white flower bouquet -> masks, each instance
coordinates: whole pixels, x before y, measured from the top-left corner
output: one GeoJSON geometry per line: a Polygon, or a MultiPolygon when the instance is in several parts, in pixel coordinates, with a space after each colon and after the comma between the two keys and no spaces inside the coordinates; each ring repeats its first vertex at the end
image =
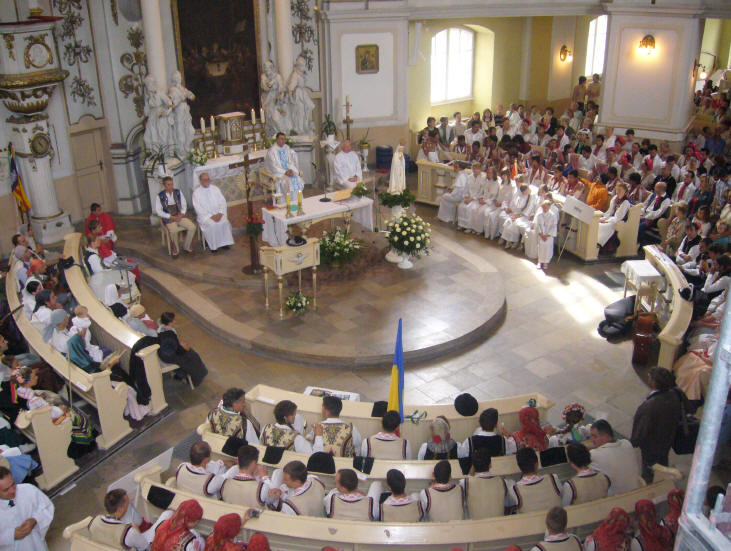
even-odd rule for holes
{"type": "Polygon", "coordinates": [[[425,222],[421,217],[417,216],[402,215],[400,218],[391,220],[387,225],[388,233],[389,249],[418,259],[423,254],[429,255],[431,246],[430,231],[430,224],[425,222]]]}
{"type": "Polygon", "coordinates": [[[285,304],[287,309],[297,314],[303,314],[309,306],[311,301],[310,297],[303,295],[299,290],[287,297],[285,304]]]}
{"type": "Polygon", "coordinates": [[[189,161],[196,165],[201,166],[206,164],[208,159],[208,154],[204,151],[199,149],[191,150],[188,156],[189,161]]]}
{"type": "Polygon", "coordinates": [[[321,261],[326,264],[344,264],[352,260],[357,255],[361,248],[361,244],[358,240],[351,238],[350,233],[339,228],[335,232],[331,233],[325,232],[320,241],[320,253],[321,261]]]}

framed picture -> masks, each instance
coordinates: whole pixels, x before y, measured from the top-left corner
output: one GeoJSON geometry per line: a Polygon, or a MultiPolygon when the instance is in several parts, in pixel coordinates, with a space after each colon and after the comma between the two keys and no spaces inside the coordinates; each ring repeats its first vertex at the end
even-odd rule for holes
{"type": "Polygon", "coordinates": [[[356,63],[355,65],[357,74],[374,74],[379,72],[379,49],[378,45],[371,44],[369,45],[357,45],[355,51],[356,63]]]}

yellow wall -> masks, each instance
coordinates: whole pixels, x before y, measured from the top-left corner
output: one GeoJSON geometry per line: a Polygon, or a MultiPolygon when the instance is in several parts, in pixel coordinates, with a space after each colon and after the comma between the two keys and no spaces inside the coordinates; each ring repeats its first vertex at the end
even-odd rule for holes
{"type": "Polygon", "coordinates": [[[719,45],[717,67],[724,68],[731,68],[731,19],[723,20],[723,21],[719,45]]]}
{"type": "Polygon", "coordinates": [[[730,47],[731,49],[731,20],[711,19],[706,19],[703,32],[701,51],[699,58],[699,63],[705,66],[710,73],[713,59],[708,53],[715,54],[717,57],[715,64],[715,68],[728,68],[731,64],[730,47]]]}
{"type": "Polygon", "coordinates": [[[531,40],[531,67],[529,83],[529,97],[525,99],[533,101],[543,99],[544,101],[547,96],[548,82],[551,59],[551,41],[553,17],[533,17],[531,40]]]}

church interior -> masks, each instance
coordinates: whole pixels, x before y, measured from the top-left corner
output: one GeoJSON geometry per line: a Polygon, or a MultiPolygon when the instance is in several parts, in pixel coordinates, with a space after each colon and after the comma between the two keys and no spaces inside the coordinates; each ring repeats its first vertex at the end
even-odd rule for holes
{"type": "Polygon", "coordinates": [[[641,551],[729,549],[731,536],[731,319],[726,314],[731,255],[731,4],[722,0],[464,0],[0,0],[0,351],[0,551],[216,550],[641,551]]]}

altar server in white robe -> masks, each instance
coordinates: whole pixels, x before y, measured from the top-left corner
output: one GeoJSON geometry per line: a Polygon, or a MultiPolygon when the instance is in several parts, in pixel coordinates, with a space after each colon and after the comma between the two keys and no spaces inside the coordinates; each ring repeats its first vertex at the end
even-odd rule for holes
{"type": "Polygon", "coordinates": [[[538,206],[538,198],[536,194],[532,194],[530,186],[526,185],[521,185],[519,189],[520,195],[515,202],[511,202],[511,213],[506,216],[501,228],[501,242],[504,242],[506,248],[517,248],[520,242],[521,236],[521,227],[530,224],[538,206]]]}
{"type": "Polygon", "coordinates": [[[277,191],[283,194],[290,193],[291,202],[296,203],[298,192],[304,190],[304,183],[299,175],[298,160],[296,154],[286,143],[286,135],[280,131],[276,136],[276,142],[269,149],[265,158],[265,169],[275,178],[277,186],[277,191]]]}
{"type": "Polygon", "coordinates": [[[479,162],[472,163],[472,170],[467,179],[463,201],[458,205],[457,212],[457,224],[459,228],[467,231],[471,231],[471,220],[473,211],[479,206],[479,199],[482,195],[485,182],[485,178],[482,175],[482,168],[479,162]]]}
{"type": "Polygon", "coordinates": [[[352,150],[350,141],[344,140],[340,147],[341,151],[335,156],[334,164],[335,180],[336,185],[340,188],[347,188],[352,189],[363,179],[362,174],[361,162],[359,155],[352,150]]]}
{"type": "Polygon", "coordinates": [[[227,217],[227,209],[226,200],[218,187],[210,184],[210,179],[208,173],[200,173],[199,180],[200,185],[195,189],[192,196],[192,201],[197,217],[197,221],[210,250],[215,253],[220,248],[228,249],[234,243],[232,233],[231,225],[227,217]]]}
{"type": "Polygon", "coordinates": [[[470,224],[469,229],[481,235],[484,231],[485,212],[493,205],[497,196],[500,185],[497,179],[496,171],[494,167],[488,167],[482,186],[482,194],[470,206],[470,224]]]}
{"type": "Polygon", "coordinates": [[[484,217],[484,229],[485,237],[489,239],[494,239],[499,235],[500,221],[500,216],[509,205],[515,191],[515,184],[510,177],[510,170],[505,166],[501,171],[500,175],[501,179],[497,195],[491,206],[485,210],[484,217]]]}
{"type": "Polygon", "coordinates": [[[535,217],[535,228],[538,238],[538,257],[537,268],[546,270],[553,255],[554,249],[554,240],[557,233],[557,225],[558,219],[552,210],[553,202],[550,200],[544,200],[540,206],[540,210],[535,217]]]}
{"type": "Polygon", "coordinates": [[[617,222],[625,220],[631,207],[631,203],[627,196],[628,187],[626,183],[622,182],[618,182],[615,187],[616,196],[612,197],[608,210],[602,216],[599,221],[597,242],[599,247],[604,246],[614,233],[617,222]]]}
{"type": "Polygon", "coordinates": [[[53,519],[54,513],[54,506],[50,499],[41,491],[31,484],[16,484],[9,470],[0,466],[0,551],[48,551],[45,539],[47,531],[53,519]]]}
{"type": "MultiPolygon", "coordinates": [[[[540,209],[534,217],[532,225],[524,234],[524,245],[526,258],[537,259],[538,257],[538,245],[539,239],[535,224],[536,218],[541,211],[540,209]]],[[[542,198],[551,201],[552,205],[550,209],[557,221],[560,220],[561,211],[557,204],[553,200],[552,194],[549,192],[542,198]]]]}
{"type": "Polygon", "coordinates": [[[465,189],[469,171],[465,170],[460,170],[459,164],[455,163],[453,167],[456,175],[453,185],[449,192],[443,194],[440,199],[440,203],[437,218],[442,221],[448,223],[455,223],[457,206],[463,201],[465,189]]]}

